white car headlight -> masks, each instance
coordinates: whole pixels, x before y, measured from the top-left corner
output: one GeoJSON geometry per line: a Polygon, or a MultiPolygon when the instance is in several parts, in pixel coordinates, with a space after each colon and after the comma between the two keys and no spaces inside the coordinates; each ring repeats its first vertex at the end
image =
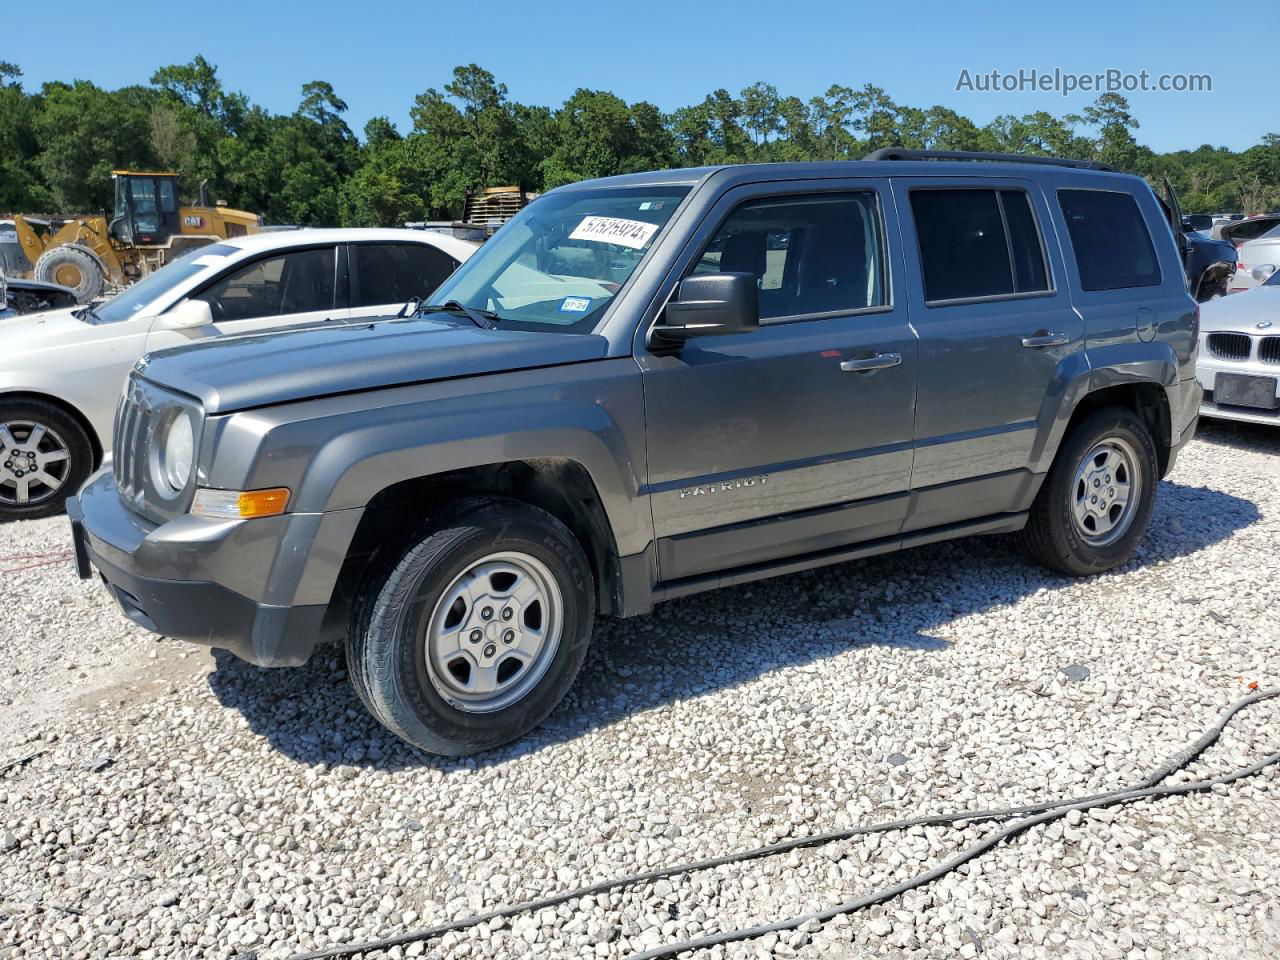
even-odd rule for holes
{"type": "Polygon", "coordinates": [[[153,460],[153,480],[157,489],[166,494],[175,495],[185,490],[191,477],[194,460],[194,432],[189,413],[180,410],[169,422],[157,438],[156,455],[153,460]]]}

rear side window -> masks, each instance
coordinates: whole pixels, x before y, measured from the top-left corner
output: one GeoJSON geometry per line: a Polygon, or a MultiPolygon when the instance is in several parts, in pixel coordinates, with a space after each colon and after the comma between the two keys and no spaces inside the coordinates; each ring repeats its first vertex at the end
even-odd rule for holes
{"type": "Polygon", "coordinates": [[[1149,233],[1134,198],[1126,192],[1094,190],[1059,190],[1058,199],[1071,239],[1083,291],[1096,291],[1159,285],[1161,273],[1149,233]]]}
{"type": "Polygon", "coordinates": [[[355,268],[355,287],[352,292],[352,307],[387,305],[406,302],[415,297],[426,298],[458,267],[458,261],[437,248],[426,244],[357,244],[350,248],[355,268]]]}
{"type": "Polygon", "coordinates": [[[731,212],[694,265],[692,274],[741,272],[754,273],[759,291],[759,314],[762,321],[884,306],[886,302],[884,257],[876,195],[870,191],[806,196],[773,197],[748,201],[731,212]]]}
{"type": "Polygon", "coordinates": [[[1043,246],[1027,194],[1018,190],[958,189],[917,189],[910,192],[912,211],[918,237],[927,301],[935,302],[1050,291],[1043,246]]]}

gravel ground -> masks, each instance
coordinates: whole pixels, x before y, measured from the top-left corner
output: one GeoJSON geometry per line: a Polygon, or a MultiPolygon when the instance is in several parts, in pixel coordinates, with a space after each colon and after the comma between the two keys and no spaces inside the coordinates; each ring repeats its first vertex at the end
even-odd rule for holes
{"type": "MultiPolygon", "coordinates": [[[[5,574],[0,620],[0,764],[36,755],[0,776],[0,957],[284,958],[299,950],[385,935],[609,877],[853,824],[1092,793],[1135,783],[1196,737],[1251,685],[1280,686],[1279,594],[1280,432],[1207,423],[1161,491],[1150,535],[1126,569],[1088,581],[1068,581],[1031,568],[995,537],[932,547],[673,602],[646,619],[604,624],[571,697],[534,736],[484,757],[454,762],[417,755],[364,716],[334,655],[294,671],[266,671],[143,637],[116,614],[97,586],[77,582],[65,565],[5,574]]],[[[851,918],[703,953],[713,957],[1262,958],[1280,956],[1280,777],[1275,769],[1215,793],[1134,803],[1034,828],[933,885],[851,918]]],[[[960,829],[914,828],[631,888],[381,956],[620,958],[653,945],[835,904],[923,870],[994,829],[981,823],[960,829]]],[[[1244,712],[1189,775],[1224,773],[1280,748],[1280,700],[1244,712]]],[[[63,521],[0,526],[0,557],[64,549],[63,521]]]]}

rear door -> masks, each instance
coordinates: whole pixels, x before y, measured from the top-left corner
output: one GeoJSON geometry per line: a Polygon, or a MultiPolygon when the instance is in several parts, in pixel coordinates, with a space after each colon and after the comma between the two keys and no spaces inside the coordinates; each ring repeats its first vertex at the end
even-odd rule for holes
{"type": "Polygon", "coordinates": [[[659,576],[665,582],[701,577],[896,534],[905,515],[910,472],[917,349],[892,257],[897,234],[886,180],[860,180],[743,186],[727,192],[694,235],[679,266],[668,279],[664,296],[688,274],[732,272],[754,273],[759,291],[761,327],[754,332],[690,340],[677,351],[642,346],[636,357],[643,370],[651,503],[659,553],[659,576]]]}
{"type": "Polygon", "coordinates": [[[395,314],[412,298],[425,299],[458,267],[459,261],[438,248],[427,243],[359,243],[349,245],[351,288],[350,315],[356,317],[395,314]]]}
{"type": "Polygon", "coordinates": [[[1083,323],[1073,309],[1055,247],[1046,243],[1048,212],[1043,194],[1035,183],[1022,178],[894,178],[894,190],[903,224],[905,252],[922,281],[910,285],[908,300],[920,341],[920,381],[916,408],[912,506],[904,529],[914,530],[1024,509],[1034,486],[1031,472],[1042,453],[1042,422],[1052,415],[1071,370],[1083,363],[1083,323]]]}

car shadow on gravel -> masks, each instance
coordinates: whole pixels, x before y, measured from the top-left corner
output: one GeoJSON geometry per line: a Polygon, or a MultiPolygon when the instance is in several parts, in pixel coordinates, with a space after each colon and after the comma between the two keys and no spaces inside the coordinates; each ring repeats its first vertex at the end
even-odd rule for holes
{"type": "MultiPolygon", "coordinates": [[[[630,715],[742,684],[769,672],[825,659],[873,643],[890,656],[914,657],[947,648],[947,642],[930,635],[949,622],[1074,582],[1025,562],[1010,536],[960,540],[800,573],[660,604],[649,617],[599,621],[584,668],[568,696],[540,729],[510,745],[477,757],[454,759],[426,756],[405,744],[370,718],[347,681],[339,650],[322,648],[304,668],[260,670],[219,651],[208,683],[223,706],[239,711],[253,730],[284,754],[303,764],[390,771],[426,767],[445,773],[502,763],[605,728],[630,715]]],[[[1122,573],[1194,553],[1257,521],[1260,515],[1254,503],[1216,490],[1164,481],[1149,533],[1122,573]]]]}
{"type": "Polygon", "coordinates": [[[1229,448],[1273,455],[1280,455],[1280,421],[1273,425],[1205,418],[1199,420],[1195,441],[1211,444],[1218,447],[1229,448]]]}

